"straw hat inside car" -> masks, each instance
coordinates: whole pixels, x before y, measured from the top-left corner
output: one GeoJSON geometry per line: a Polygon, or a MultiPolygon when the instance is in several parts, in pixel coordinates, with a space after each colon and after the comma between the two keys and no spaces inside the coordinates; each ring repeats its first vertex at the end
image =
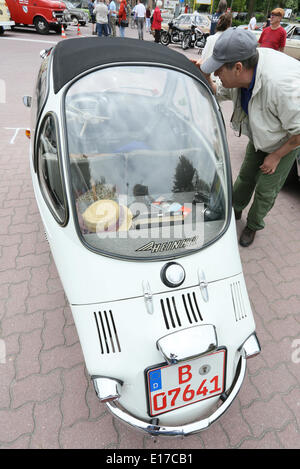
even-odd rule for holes
{"type": "Polygon", "coordinates": [[[103,199],[104,200],[99,200],[91,204],[82,214],[85,225],[92,232],[104,232],[123,231],[127,231],[130,229],[132,222],[132,213],[126,206],[120,205],[113,200],[103,199]]]}

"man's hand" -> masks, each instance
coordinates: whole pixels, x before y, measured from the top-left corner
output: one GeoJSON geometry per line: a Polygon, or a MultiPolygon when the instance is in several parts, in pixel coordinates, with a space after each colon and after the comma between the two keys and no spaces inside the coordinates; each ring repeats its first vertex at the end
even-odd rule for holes
{"type": "Polygon", "coordinates": [[[203,60],[201,57],[197,60],[198,59],[191,59],[189,60],[193,63],[200,69],[201,64],[202,66],[203,60]]]}
{"type": "Polygon", "coordinates": [[[275,172],[278,165],[281,159],[282,158],[297,147],[300,147],[300,134],[298,134],[290,137],[288,141],[284,143],[281,147],[274,152],[266,156],[263,163],[260,167],[261,171],[265,174],[272,174],[275,172]]]}
{"type": "Polygon", "coordinates": [[[197,59],[199,60],[195,59],[190,59],[191,62],[195,64],[197,68],[199,68],[202,74],[205,78],[210,86],[214,94],[216,94],[216,86],[212,80],[210,74],[206,74],[201,70],[201,66],[203,62],[203,59],[201,58],[197,59]]]}
{"type": "Polygon", "coordinates": [[[267,174],[269,175],[274,174],[279,163],[281,158],[277,155],[275,153],[271,153],[265,157],[263,164],[260,167],[261,170],[263,174],[267,174]]]}

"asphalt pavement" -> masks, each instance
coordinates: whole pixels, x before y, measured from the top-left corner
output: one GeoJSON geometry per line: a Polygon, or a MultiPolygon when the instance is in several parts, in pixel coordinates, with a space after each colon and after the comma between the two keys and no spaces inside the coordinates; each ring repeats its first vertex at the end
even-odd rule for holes
{"type": "MultiPolygon", "coordinates": [[[[22,103],[22,95],[31,95],[40,63],[39,51],[62,39],[60,35],[39,36],[35,31],[16,29],[0,38],[1,67],[0,72],[0,333],[0,448],[44,448],[172,449],[259,449],[268,448],[275,449],[300,448],[300,187],[300,183],[289,185],[281,191],[274,207],[266,219],[266,228],[257,234],[255,241],[249,248],[239,248],[262,351],[258,357],[249,360],[246,377],[239,395],[225,415],[207,430],[184,439],[166,438],[153,439],[126,426],[112,417],[105,406],[99,403],[87,374],[74,322],[46,240],[33,192],[29,168],[29,144],[24,131],[30,125],[29,112],[22,103]]],[[[234,180],[242,161],[248,139],[235,137],[229,126],[232,105],[226,102],[222,107],[226,124],[234,180]]],[[[174,49],[191,57],[197,57],[197,50],[182,51],[180,47],[172,45],[174,49]]],[[[77,28],[69,27],[66,32],[67,38],[77,37],[77,28]]],[[[237,225],[238,235],[245,224],[247,210],[237,225]]],[[[91,36],[90,26],[80,28],[81,36],[91,36]]],[[[137,31],[127,28],[126,35],[137,38],[137,31]]],[[[145,33],[145,40],[153,40],[149,33],[145,33]]]]}

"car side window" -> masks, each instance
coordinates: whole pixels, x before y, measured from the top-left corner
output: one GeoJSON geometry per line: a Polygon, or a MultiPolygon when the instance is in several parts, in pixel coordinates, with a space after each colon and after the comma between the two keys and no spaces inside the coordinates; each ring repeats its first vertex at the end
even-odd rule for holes
{"type": "Polygon", "coordinates": [[[46,100],[48,92],[48,80],[47,78],[49,61],[50,57],[50,53],[44,58],[44,59],[40,67],[32,99],[31,110],[32,110],[31,115],[31,138],[35,143],[35,127],[38,117],[41,112],[46,100]]]}
{"type": "Polygon", "coordinates": [[[300,40],[300,28],[295,28],[295,30],[293,34],[292,39],[300,40]]]}
{"type": "Polygon", "coordinates": [[[59,161],[59,145],[57,133],[57,128],[55,118],[53,114],[47,114],[41,126],[37,143],[37,154],[38,176],[43,195],[48,206],[55,218],[60,224],[64,224],[66,220],[66,212],[65,193],[61,175],[61,169],[59,161]]]}

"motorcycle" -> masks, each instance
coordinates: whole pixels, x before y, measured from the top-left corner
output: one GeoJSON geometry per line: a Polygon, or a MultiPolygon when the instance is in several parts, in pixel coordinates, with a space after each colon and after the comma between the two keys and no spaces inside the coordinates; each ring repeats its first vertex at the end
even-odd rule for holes
{"type": "Polygon", "coordinates": [[[59,42],[53,49],[44,52],[33,96],[24,97],[24,104],[33,108],[30,147],[30,169],[35,196],[49,245],[70,306],[82,348],[87,370],[100,402],[105,403],[112,415],[146,434],[168,436],[187,436],[206,429],[228,409],[240,390],[246,370],[247,360],[261,352],[239,255],[232,204],[230,159],[221,111],[202,74],[184,55],[168,49],[158,49],[154,43],[124,38],[104,38],[100,41],[88,37],[59,42]]]}
{"type": "Polygon", "coordinates": [[[191,29],[186,32],[182,40],[182,49],[185,50],[190,47],[194,47],[199,49],[203,49],[205,46],[208,35],[204,34],[198,26],[192,24],[191,29]]]}
{"type": "Polygon", "coordinates": [[[174,23],[174,21],[170,21],[168,24],[168,30],[166,31],[161,31],[160,41],[163,45],[167,46],[171,43],[176,44],[180,44],[182,41],[186,30],[181,28],[174,23]]]}

